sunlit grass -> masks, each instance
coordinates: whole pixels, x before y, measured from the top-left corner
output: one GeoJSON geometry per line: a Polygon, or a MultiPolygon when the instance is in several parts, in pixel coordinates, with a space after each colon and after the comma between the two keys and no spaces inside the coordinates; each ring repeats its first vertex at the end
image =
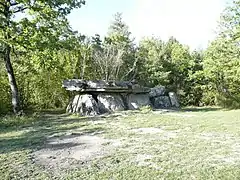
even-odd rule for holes
{"type": "Polygon", "coordinates": [[[124,112],[118,116],[114,116],[90,118],[81,118],[74,116],[56,115],[46,115],[35,118],[33,117],[23,117],[19,120],[12,117],[9,117],[0,121],[0,173],[1,179],[107,179],[216,179],[240,179],[240,110],[209,109],[197,109],[167,112],[157,111],[150,111],[146,108],[139,112],[124,112]],[[120,145],[109,154],[103,157],[96,158],[77,168],[58,171],[41,166],[34,162],[31,153],[41,148],[47,137],[58,133],[60,136],[70,132],[82,134],[86,133],[94,136],[96,132],[102,132],[96,135],[110,139],[116,139],[120,141],[120,145]]]}

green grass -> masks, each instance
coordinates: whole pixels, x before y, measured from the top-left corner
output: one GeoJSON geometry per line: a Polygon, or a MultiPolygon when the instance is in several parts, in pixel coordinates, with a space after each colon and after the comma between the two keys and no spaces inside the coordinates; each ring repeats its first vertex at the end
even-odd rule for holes
{"type": "Polygon", "coordinates": [[[178,112],[175,111],[162,113],[157,111],[151,111],[144,109],[139,112],[124,112],[117,116],[86,118],[46,112],[44,114],[27,117],[5,117],[0,119],[0,179],[112,179],[201,179],[240,179],[240,110],[227,110],[216,108],[187,108],[178,112]],[[78,167],[56,170],[47,168],[39,164],[34,161],[33,152],[43,148],[43,146],[49,136],[54,135],[63,136],[70,132],[78,132],[82,135],[89,134],[97,134],[97,136],[120,141],[120,145],[105,156],[97,158],[85,163],[78,167]]]}

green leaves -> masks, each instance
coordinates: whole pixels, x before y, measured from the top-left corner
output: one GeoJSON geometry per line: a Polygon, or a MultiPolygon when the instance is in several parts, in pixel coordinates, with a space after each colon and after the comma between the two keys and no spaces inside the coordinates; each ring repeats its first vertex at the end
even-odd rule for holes
{"type": "Polygon", "coordinates": [[[217,101],[215,102],[221,105],[228,106],[240,106],[240,95],[239,91],[240,79],[239,73],[240,67],[240,54],[239,56],[240,49],[239,45],[240,29],[239,23],[240,15],[240,1],[238,0],[233,2],[233,4],[227,8],[222,15],[221,21],[219,25],[220,27],[220,31],[217,38],[212,42],[205,53],[204,60],[204,73],[209,82],[214,88],[216,92],[215,96],[217,101]]]}
{"type": "MultiPolygon", "coordinates": [[[[3,56],[7,71],[12,94],[13,109],[16,114],[20,110],[19,89],[22,97],[22,104],[26,104],[26,96],[29,101],[38,99],[39,95],[46,96],[45,92],[56,95],[56,93],[50,93],[50,87],[45,85],[44,83],[49,84],[50,81],[52,77],[61,77],[58,70],[61,70],[58,60],[54,55],[54,51],[59,51],[60,49],[69,48],[65,42],[75,36],[70,27],[66,17],[70,13],[73,8],[78,8],[86,2],[83,0],[38,0],[34,1],[30,0],[6,0],[0,2],[0,49],[1,57],[3,56]],[[17,76],[19,79],[20,88],[18,88],[12,66],[10,50],[17,56],[17,60],[15,66],[17,72],[17,76]],[[30,90],[29,84],[33,78],[29,75],[34,75],[34,80],[38,86],[41,90],[34,93],[30,90]],[[26,16],[18,21],[15,17],[14,19],[15,14],[19,13],[21,12],[26,16]],[[40,73],[42,77],[47,77],[47,83],[45,79],[37,78],[40,73]],[[20,60],[19,55],[25,58],[20,60]],[[19,72],[22,76],[18,76],[19,72]],[[42,89],[43,86],[47,89],[42,89]],[[18,67],[16,64],[21,65],[18,67]]],[[[46,107],[51,102],[46,103],[39,103],[46,107]]],[[[61,87],[60,82],[56,82],[57,86],[61,87]]],[[[33,87],[37,90],[37,86],[33,87]]],[[[50,97],[47,99],[54,99],[50,97]]]]}
{"type": "MultiPolygon", "coordinates": [[[[0,7],[0,17],[4,20],[0,29],[0,40],[13,46],[16,46],[33,49],[41,49],[42,46],[46,47],[50,44],[53,47],[54,42],[58,43],[62,37],[71,34],[71,29],[65,15],[69,14],[72,9],[81,7],[86,2],[82,0],[54,0],[45,1],[39,0],[35,1],[25,0],[16,0],[9,3],[7,1],[3,2],[0,7]],[[13,18],[14,13],[18,13],[13,10],[17,8],[24,10],[25,18],[17,21],[17,20],[13,18]]],[[[55,44],[56,47],[59,44],[55,44]]]]}

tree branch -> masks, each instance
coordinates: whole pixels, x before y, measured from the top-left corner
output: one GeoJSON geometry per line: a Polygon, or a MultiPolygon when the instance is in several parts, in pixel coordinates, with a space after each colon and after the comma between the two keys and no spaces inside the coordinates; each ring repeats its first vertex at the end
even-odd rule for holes
{"type": "Polygon", "coordinates": [[[10,6],[15,6],[21,4],[19,3],[15,1],[16,2],[10,3],[10,6]]]}
{"type": "Polygon", "coordinates": [[[21,12],[27,9],[29,7],[22,7],[17,10],[14,10],[13,13],[16,13],[21,12]]]}
{"type": "MultiPolygon", "coordinates": [[[[136,70],[137,62],[138,62],[138,58],[136,58],[132,67],[124,76],[122,76],[121,80],[122,80],[126,77],[132,72],[135,70],[136,70]]],[[[133,77],[137,75],[134,74],[132,78],[135,78],[133,77]]]]}
{"type": "Polygon", "coordinates": [[[4,6],[6,5],[2,2],[0,2],[0,5],[4,6]]]}

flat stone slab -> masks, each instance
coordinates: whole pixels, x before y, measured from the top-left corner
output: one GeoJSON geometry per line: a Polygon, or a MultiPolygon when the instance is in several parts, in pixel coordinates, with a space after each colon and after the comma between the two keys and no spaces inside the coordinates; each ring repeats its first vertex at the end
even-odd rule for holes
{"type": "Polygon", "coordinates": [[[133,83],[129,81],[105,81],[101,80],[89,81],[77,79],[71,79],[67,80],[64,80],[63,83],[62,87],[69,91],[88,92],[108,92],[115,93],[113,92],[120,93],[148,93],[150,92],[150,88],[144,87],[142,87],[137,84],[133,83]]]}

